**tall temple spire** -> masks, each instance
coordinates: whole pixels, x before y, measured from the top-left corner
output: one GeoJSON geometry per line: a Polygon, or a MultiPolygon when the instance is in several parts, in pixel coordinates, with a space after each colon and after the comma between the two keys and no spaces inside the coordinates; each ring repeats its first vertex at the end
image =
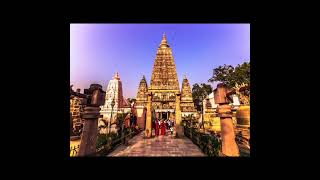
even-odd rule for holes
{"type": "Polygon", "coordinates": [[[163,89],[169,90],[169,89],[177,92],[179,91],[180,92],[178,79],[174,59],[172,54],[172,50],[167,43],[166,36],[167,35],[163,34],[163,38],[161,42],[160,46],[157,51],[156,57],[154,63],[151,80],[149,88],[154,90],[163,89]]]}

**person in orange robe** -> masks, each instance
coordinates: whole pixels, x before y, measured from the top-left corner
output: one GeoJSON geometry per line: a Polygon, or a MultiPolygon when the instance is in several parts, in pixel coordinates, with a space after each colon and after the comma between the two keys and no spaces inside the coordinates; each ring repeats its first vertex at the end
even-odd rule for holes
{"type": "Polygon", "coordinates": [[[163,120],[161,120],[160,129],[161,127],[161,135],[165,135],[165,130],[166,132],[165,128],[165,124],[163,120]]]}

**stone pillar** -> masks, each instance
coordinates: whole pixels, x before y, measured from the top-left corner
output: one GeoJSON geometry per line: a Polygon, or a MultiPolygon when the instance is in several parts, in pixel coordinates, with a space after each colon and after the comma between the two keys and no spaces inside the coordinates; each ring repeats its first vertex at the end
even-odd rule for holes
{"type": "Polygon", "coordinates": [[[176,107],[175,111],[176,115],[176,124],[179,125],[181,124],[181,115],[180,102],[180,98],[181,94],[176,94],[176,107]]]}
{"type": "Polygon", "coordinates": [[[136,106],[137,117],[137,121],[138,127],[144,130],[145,129],[146,119],[146,108],[143,106],[136,106]]]}
{"type": "Polygon", "coordinates": [[[151,138],[152,132],[152,116],[151,103],[152,93],[148,93],[147,111],[146,124],[145,136],[148,138],[151,138]]]}
{"type": "Polygon", "coordinates": [[[221,127],[222,147],[222,153],[227,156],[239,156],[239,150],[237,145],[235,141],[235,135],[233,123],[232,119],[231,106],[230,106],[226,96],[227,91],[226,87],[222,84],[221,83],[217,85],[217,89],[215,90],[214,91],[214,98],[216,103],[219,104],[218,109],[218,115],[220,118],[221,127]]]}
{"type": "Polygon", "coordinates": [[[101,93],[99,89],[95,89],[91,100],[91,104],[84,108],[83,118],[84,120],[84,125],[80,143],[80,147],[79,151],[78,156],[94,156],[96,152],[96,144],[98,125],[98,119],[100,115],[99,111],[100,111],[98,100],[101,93]]]}
{"type": "Polygon", "coordinates": [[[182,137],[184,135],[183,131],[183,127],[181,125],[181,115],[180,102],[180,98],[181,94],[179,93],[180,94],[176,94],[176,102],[175,117],[176,127],[175,125],[176,132],[178,137],[182,137]]]}

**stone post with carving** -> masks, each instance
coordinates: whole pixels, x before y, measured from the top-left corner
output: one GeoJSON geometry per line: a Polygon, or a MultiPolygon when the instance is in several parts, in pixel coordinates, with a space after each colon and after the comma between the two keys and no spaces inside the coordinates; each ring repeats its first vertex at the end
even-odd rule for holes
{"type": "Polygon", "coordinates": [[[214,91],[214,97],[215,103],[219,104],[218,109],[218,115],[220,118],[221,127],[222,147],[222,153],[227,156],[239,156],[239,150],[237,145],[235,141],[235,135],[233,123],[232,119],[231,106],[230,106],[226,95],[227,93],[227,89],[224,84],[220,83],[214,91]]]}
{"type": "Polygon", "coordinates": [[[151,110],[152,112],[151,105],[152,93],[148,93],[147,102],[147,113],[146,122],[145,137],[150,138],[151,138],[152,134],[152,114],[151,110]]]}
{"type": "Polygon", "coordinates": [[[181,94],[179,93],[177,93],[176,96],[175,116],[175,120],[176,124],[175,126],[176,132],[178,137],[182,137],[184,135],[183,131],[183,127],[181,125],[181,114],[180,103],[181,99],[180,101],[181,94]]]}
{"type": "Polygon", "coordinates": [[[96,143],[98,128],[98,120],[100,113],[99,114],[100,109],[99,98],[101,95],[100,89],[96,88],[93,93],[91,101],[91,104],[84,108],[83,118],[84,120],[84,125],[80,143],[80,147],[79,151],[78,156],[94,156],[96,152],[96,143]]]}

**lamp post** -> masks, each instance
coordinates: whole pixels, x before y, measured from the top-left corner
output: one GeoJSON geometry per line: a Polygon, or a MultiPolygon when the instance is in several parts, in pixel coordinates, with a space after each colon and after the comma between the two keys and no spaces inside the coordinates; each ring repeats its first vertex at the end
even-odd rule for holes
{"type": "Polygon", "coordinates": [[[115,105],[115,102],[114,97],[111,103],[112,110],[111,111],[111,115],[108,125],[108,135],[110,133],[111,129],[111,122],[113,113],[113,109],[115,105]]]}

